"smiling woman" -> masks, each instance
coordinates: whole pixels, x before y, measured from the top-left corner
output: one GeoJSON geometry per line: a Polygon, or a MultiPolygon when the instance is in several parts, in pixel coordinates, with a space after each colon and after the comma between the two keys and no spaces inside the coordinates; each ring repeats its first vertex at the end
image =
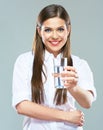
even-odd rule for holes
{"type": "Polygon", "coordinates": [[[46,51],[47,49],[50,53],[54,53],[52,54],[56,56],[55,57],[60,53],[61,49],[65,44],[67,40],[67,38],[70,32],[70,26],[67,27],[65,21],[62,19],[58,17],[53,17],[55,18],[51,18],[45,21],[41,27],[38,27],[38,32],[42,39],[43,43],[45,45],[46,51]]]}
{"type": "Polygon", "coordinates": [[[83,130],[82,126],[84,125],[84,113],[80,110],[76,110],[75,102],[78,102],[81,107],[86,108],[90,108],[93,102],[96,98],[96,93],[93,81],[93,76],[90,68],[88,64],[85,60],[79,58],[79,57],[75,56],[70,53],[70,37],[71,29],[70,18],[66,10],[61,5],[57,5],[53,4],[54,5],[49,5],[42,9],[38,16],[36,28],[35,39],[34,37],[33,47],[32,51],[22,54],[18,57],[14,66],[13,81],[13,100],[12,104],[19,114],[25,115],[27,117],[25,123],[24,121],[23,130],[70,130],[83,130]],[[57,63],[61,57],[68,57],[68,62],[61,75],[61,77],[64,82],[65,88],[61,89],[56,89],[54,85],[54,78],[52,74],[54,70],[53,61],[54,58],[57,59],[57,63]]]}

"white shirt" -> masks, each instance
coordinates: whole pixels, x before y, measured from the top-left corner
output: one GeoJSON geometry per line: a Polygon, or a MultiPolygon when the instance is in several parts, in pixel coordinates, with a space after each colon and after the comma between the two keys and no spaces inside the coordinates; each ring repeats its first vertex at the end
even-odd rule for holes
{"type": "MultiPolygon", "coordinates": [[[[35,55],[31,53],[33,52],[26,52],[28,53],[21,54],[17,59],[14,66],[13,79],[13,91],[12,104],[15,109],[15,107],[16,105],[24,100],[30,100],[31,102],[31,84],[32,68],[34,56],[35,55]]],[[[50,52],[45,51],[45,56],[44,63],[46,66],[46,70],[47,80],[44,84],[45,96],[44,94],[45,100],[44,105],[54,108],[58,108],[66,111],[67,110],[72,109],[70,108],[76,109],[75,106],[75,100],[69,92],[67,93],[68,99],[67,103],[63,105],[59,106],[61,105],[56,106],[53,102],[55,93],[54,81],[54,77],[52,76],[53,70],[53,58],[54,58],[53,54],[48,53],[50,52]]],[[[45,121],[36,119],[28,117],[26,117],[25,120],[23,128],[23,130],[82,130],[82,127],[78,127],[74,125],[65,122],[61,122],[45,121]]],[[[96,91],[93,82],[93,76],[91,71],[90,68],[85,60],[79,58],[79,57],[72,55],[73,65],[76,69],[78,74],[79,79],[78,80],[78,86],[79,86],[86,90],[90,90],[93,92],[94,96],[94,101],[96,97],[96,91]]],[[[62,55],[60,54],[56,57],[60,57],[62,55]]]]}

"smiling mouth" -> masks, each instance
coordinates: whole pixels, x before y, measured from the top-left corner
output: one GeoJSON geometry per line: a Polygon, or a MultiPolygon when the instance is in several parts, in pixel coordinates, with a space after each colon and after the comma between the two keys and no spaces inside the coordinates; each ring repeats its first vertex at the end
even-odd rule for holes
{"type": "Polygon", "coordinates": [[[56,46],[57,45],[62,41],[50,41],[51,44],[56,46]]]}

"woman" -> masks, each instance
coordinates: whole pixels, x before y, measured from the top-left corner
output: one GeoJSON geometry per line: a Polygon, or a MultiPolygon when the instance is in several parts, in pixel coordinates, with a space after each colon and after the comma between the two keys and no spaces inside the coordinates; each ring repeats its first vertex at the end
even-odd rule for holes
{"type": "Polygon", "coordinates": [[[16,61],[14,68],[13,79],[13,106],[17,111],[18,113],[26,116],[23,127],[23,130],[77,130],[81,130],[84,123],[84,115],[82,111],[76,110],[75,105],[75,100],[84,108],[90,108],[92,104],[96,97],[96,92],[93,83],[93,78],[92,73],[86,61],[81,59],[77,56],[71,55],[70,50],[70,41],[71,25],[70,18],[66,10],[60,5],[56,5],[52,4],[54,5],[49,5],[42,9],[38,16],[35,36],[33,44],[33,52],[28,52],[19,56],[16,61]],[[53,65],[53,57],[58,59],[63,56],[64,57],[68,57],[68,66],[65,67],[66,72],[64,70],[61,75],[63,81],[66,88],[62,89],[55,89],[54,84],[53,65]]]}

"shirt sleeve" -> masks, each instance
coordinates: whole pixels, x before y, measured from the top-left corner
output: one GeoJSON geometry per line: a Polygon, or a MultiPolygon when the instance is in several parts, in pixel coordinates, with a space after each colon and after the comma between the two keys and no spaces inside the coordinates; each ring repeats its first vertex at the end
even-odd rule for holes
{"type": "Polygon", "coordinates": [[[96,90],[94,86],[93,74],[87,62],[88,61],[82,60],[81,60],[78,71],[79,78],[78,85],[83,88],[83,89],[92,91],[94,96],[94,100],[95,100],[97,95],[96,94],[96,90]]]}
{"type": "Polygon", "coordinates": [[[22,54],[22,56],[19,56],[16,61],[14,67],[13,75],[13,79],[12,88],[13,86],[12,93],[12,106],[15,108],[16,105],[24,100],[31,100],[30,96],[30,92],[31,88],[30,90],[30,85],[28,85],[28,68],[27,64],[26,57],[25,58],[22,54]]]}

